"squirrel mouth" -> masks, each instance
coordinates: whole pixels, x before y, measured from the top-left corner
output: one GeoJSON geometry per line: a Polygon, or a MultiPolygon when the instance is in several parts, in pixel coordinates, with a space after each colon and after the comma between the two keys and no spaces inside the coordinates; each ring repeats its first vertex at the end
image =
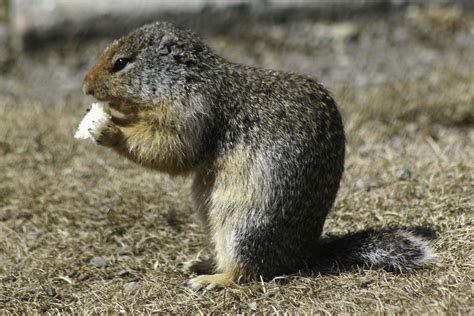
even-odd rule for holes
{"type": "Polygon", "coordinates": [[[116,109],[118,106],[116,102],[110,101],[105,102],[107,103],[110,108],[116,109]]]}
{"type": "Polygon", "coordinates": [[[130,103],[113,100],[111,101],[105,101],[111,109],[115,110],[122,113],[123,114],[132,114],[137,112],[137,108],[135,104],[130,103]]]}

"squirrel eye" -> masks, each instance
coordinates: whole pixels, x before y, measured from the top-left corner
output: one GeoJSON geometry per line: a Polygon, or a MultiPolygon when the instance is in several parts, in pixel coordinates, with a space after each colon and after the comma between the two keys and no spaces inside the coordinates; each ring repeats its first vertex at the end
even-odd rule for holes
{"type": "Polygon", "coordinates": [[[113,66],[113,70],[114,72],[122,70],[127,64],[131,62],[131,59],[129,58],[118,58],[115,62],[113,66]]]}

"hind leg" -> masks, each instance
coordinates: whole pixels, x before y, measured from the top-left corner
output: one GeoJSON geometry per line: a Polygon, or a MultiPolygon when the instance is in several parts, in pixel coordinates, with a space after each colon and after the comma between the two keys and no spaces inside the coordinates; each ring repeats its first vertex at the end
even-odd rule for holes
{"type": "Polygon", "coordinates": [[[191,279],[186,284],[186,286],[194,290],[208,290],[227,287],[238,281],[243,272],[243,271],[238,264],[235,255],[235,248],[236,246],[231,236],[233,231],[232,226],[228,226],[224,225],[214,226],[211,236],[212,243],[214,247],[214,256],[215,268],[214,270],[215,274],[204,274],[191,279]]]}
{"type": "MultiPolygon", "coordinates": [[[[212,274],[203,274],[193,278],[187,281],[185,285],[187,287],[197,291],[202,290],[209,290],[227,287],[237,281],[241,274],[241,273],[232,259],[229,253],[222,254],[221,252],[220,257],[218,254],[215,271],[218,273],[212,274]]],[[[201,262],[196,266],[199,267],[202,262],[201,262]]],[[[214,261],[211,262],[214,264],[214,261]]]]}

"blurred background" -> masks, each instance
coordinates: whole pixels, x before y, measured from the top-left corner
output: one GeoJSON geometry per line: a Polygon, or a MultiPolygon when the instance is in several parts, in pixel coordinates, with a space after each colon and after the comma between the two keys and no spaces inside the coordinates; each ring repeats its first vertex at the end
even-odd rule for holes
{"type": "Polygon", "coordinates": [[[474,0],[279,0],[0,0],[0,312],[29,313],[121,312],[126,313],[167,311],[177,313],[243,312],[374,313],[472,314],[474,304],[472,294],[474,147],[474,0]],[[189,199],[189,179],[175,178],[146,170],[90,142],[72,139],[75,129],[92,99],[81,94],[82,78],[109,42],[139,26],[155,20],[166,20],[195,31],[218,53],[233,62],[285,71],[298,72],[317,79],[331,90],[343,115],[348,142],[345,172],[339,195],[325,228],[331,234],[390,225],[426,225],[436,227],[441,234],[434,247],[440,258],[438,266],[405,276],[361,268],[348,274],[308,276],[296,275],[265,283],[254,283],[200,296],[186,291],[181,285],[187,278],[174,269],[175,263],[189,258],[202,249],[201,236],[189,199]]]}
{"type": "Polygon", "coordinates": [[[166,20],[191,29],[203,36],[207,43],[230,60],[257,66],[305,73],[318,78],[329,87],[349,83],[363,86],[383,82],[415,80],[428,74],[436,79],[436,69],[441,67],[464,70],[471,61],[467,52],[472,46],[473,31],[471,21],[463,12],[474,8],[474,2],[469,0],[289,0],[190,0],[186,1],[152,0],[133,1],[121,0],[0,0],[0,68],[2,72],[1,101],[8,102],[8,95],[57,98],[78,92],[83,75],[109,41],[139,26],[155,20],[166,20]],[[28,90],[23,86],[28,82],[28,90]]]}

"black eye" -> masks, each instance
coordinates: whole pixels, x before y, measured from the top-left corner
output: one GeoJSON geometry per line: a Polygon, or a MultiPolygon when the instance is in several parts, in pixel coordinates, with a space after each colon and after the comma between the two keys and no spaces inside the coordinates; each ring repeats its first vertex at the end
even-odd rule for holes
{"type": "Polygon", "coordinates": [[[127,64],[131,62],[131,59],[129,58],[118,58],[115,62],[112,70],[115,72],[122,70],[127,64]]]}

